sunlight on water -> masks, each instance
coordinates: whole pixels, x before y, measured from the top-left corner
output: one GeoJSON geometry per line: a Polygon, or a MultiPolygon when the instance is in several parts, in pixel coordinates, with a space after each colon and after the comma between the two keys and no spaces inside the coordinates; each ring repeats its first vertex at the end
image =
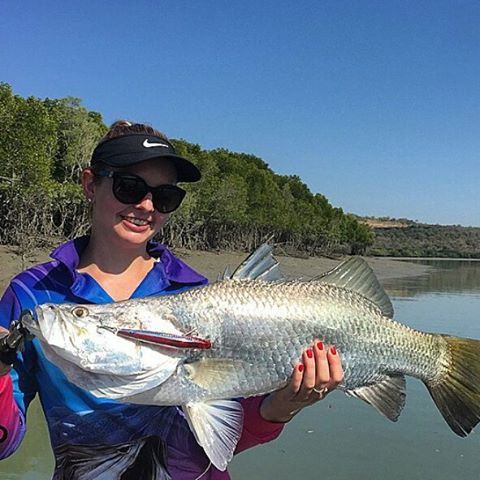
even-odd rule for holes
{"type": "MultiPolygon", "coordinates": [[[[327,400],[299,414],[276,441],[243,453],[233,460],[230,470],[233,480],[274,478],[278,480],[314,478],[369,480],[430,480],[450,480],[458,477],[476,479],[480,474],[480,436],[473,434],[467,439],[461,439],[452,433],[437,410],[424,386],[417,380],[407,379],[407,405],[398,422],[390,423],[361,401],[347,398],[340,392],[333,392],[327,400]]],[[[480,262],[442,262],[433,264],[440,269],[427,276],[390,281],[386,286],[393,299],[397,320],[419,329],[480,338],[480,262]]],[[[28,435],[21,448],[13,457],[0,463],[0,480],[46,480],[52,477],[53,461],[47,433],[39,404],[35,402],[29,410],[28,435]]]]}

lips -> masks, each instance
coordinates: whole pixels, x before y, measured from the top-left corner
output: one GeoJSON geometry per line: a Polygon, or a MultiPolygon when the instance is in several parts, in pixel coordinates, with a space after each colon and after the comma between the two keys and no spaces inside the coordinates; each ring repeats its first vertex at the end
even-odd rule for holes
{"type": "Polygon", "coordinates": [[[123,216],[122,218],[130,222],[136,224],[134,225],[142,226],[151,224],[151,222],[145,219],[140,218],[136,217],[128,216],[123,216]]]}
{"type": "Polygon", "coordinates": [[[144,230],[151,227],[152,223],[151,221],[142,218],[130,216],[121,216],[122,220],[129,226],[129,228],[133,229],[137,231],[140,230],[144,230]]]}

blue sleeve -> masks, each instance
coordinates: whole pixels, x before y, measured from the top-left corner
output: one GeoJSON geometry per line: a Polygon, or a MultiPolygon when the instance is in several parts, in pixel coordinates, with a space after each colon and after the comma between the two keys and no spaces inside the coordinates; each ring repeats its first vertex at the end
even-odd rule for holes
{"type": "Polygon", "coordinates": [[[0,326],[8,329],[12,321],[18,318],[21,308],[17,298],[11,286],[9,286],[0,300],[0,326]]]}

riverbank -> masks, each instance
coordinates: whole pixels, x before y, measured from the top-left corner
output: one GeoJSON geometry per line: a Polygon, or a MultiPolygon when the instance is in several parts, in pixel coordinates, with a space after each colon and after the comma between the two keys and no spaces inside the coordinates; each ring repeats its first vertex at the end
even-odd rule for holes
{"type": "MultiPolygon", "coordinates": [[[[218,276],[228,266],[232,272],[245,258],[246,254],[242,252],[217,252],[180,250],[175,253],[194,268],[208,277],[210,281],[216,280],[218,276]]],[[[336,260],[324,257],[315,257],[303,258],[282,256],[277,256],[282,271],[287,278],[310,278],[320,274],[332,268],[343,259],[336,260]]],[[[394,278],[399,278],[423,275],[430,271],[431,267],[416,263],[404,261],[401,257],[397,259],[377,257],[366,257],[367,261],[373,269],[380,281],[388,280],[394,278]]],[[[0,290],[3,291],[12,277],[22,270],[22,261],[15,248],[10,246],[0,245],[0,290]]],[[[29,257],[26,266],[31,265],[49,260],[49,251],[38,251],[29,257]]]]}
{"type": "MultiPolygon", "coordinates": [[[[224,268],[228,265],[231,271],[245,259],[245,253],[229,252],[180,251],[179,256],[192,266],[204,274],[211,280],[215,280],[219,273],[223,272],[224,268]]],[[[282,271],[287,278],[310,278],[318,275],[336,266],[343,258],[334,259],[323,257],[312,257],[304,258],[276,255],[282,271]]],[[[401,259],[387,259],[379,257],[365,257],[379,279],[384,280],[414,276],[423,275],[430,271],[432,267],[412,262],[406,262],[401,259]]]]}

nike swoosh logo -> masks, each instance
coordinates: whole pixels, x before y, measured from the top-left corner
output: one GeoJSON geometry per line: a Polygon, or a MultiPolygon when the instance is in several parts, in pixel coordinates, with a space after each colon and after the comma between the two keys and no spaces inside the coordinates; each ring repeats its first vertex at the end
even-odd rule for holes
{"type": "Polygon", "coordinates": [[[169,145],[162,143],[151,143],[147,140],[149,139],[145,139],[143,143],[143,145],[145,148],[158,147],[164,147],[169,148],[169,145]]]}

